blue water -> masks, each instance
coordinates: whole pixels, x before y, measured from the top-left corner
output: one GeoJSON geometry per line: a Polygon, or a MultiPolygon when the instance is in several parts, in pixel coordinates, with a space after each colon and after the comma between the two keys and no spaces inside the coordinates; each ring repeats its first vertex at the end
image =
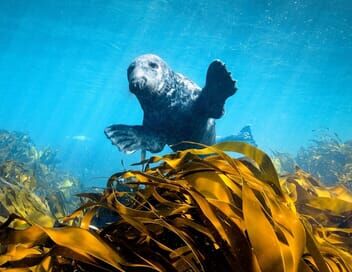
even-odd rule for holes
{"type": "Polygon", "coordinates": [[[141,154],[126,155],[119,152],[105,137],[103,131],[106,126],[116,123],[127,124],[141,124],[142,112],[137,100],[128,90],[126,69],[133,58],[144,53],[155,53],[164,58],[174,70],[183,73],[203,87],[207,66],[215,58],[223,60],[238,82],[239,91],[226,102],[226,114],[217,123],[217,135],[236,134],[245,124],[251,124],[254,136],[259,146],[266,151],[274,150],[294,153],[312,137],[314,130],[325,128],[337,133],[343,140],[352,139],[352,4],[351,0],[261,1],[234,0],[225,1],[165,0],[143,1],[32,0],[0,1],[0,128],[27,132],[39,147],[49,146],[59,149],[63,167],[85,176],[88,183],[103,185],[107,176],[139,160],[141,154]]]}

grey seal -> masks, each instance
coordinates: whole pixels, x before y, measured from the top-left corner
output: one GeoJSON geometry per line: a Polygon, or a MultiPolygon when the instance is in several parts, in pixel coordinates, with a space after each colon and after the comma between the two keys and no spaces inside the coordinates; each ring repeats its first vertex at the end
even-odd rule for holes
{"type": "Polygon", "coordinates": [[[236,82],[228,71],[224,63],[219,60],[214,60],[208,67],[205,86],[202,88],[181,74],[173,71],[166,62],[156,55],[147,54],[138,57],[130,64],[127,70],[130,91],[137,97],[144,113],[143,124],[134,126],[121,124],[108,126],[104,131],[107,138],[123,152],[130,153],[140,149],[149,151],[153,153],[160,152],[167,144],[175,151],[191,147],[191,145],[179,142],[188,141],[211,145],[215,143],[215,119],[221,118],[224,113],[224,105],[227,98],[235,94],[236,90],[236,82]]]}

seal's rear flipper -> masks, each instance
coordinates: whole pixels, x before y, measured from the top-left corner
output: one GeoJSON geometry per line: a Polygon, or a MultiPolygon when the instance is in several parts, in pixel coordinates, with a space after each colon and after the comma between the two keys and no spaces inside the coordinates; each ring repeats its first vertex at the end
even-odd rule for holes
{"type": "Polygon", "coordinates": [[[145,130],[143,126],[114,125],[107,127],[104,131],[105,135],[111,140],[112,144],[117,146],[119,150],[129,154],[141,149],[143,150],[147,150],[154,153],[159,152],[164,148],[164,144],[158,141],[158,137],[149,131],[145,130]]]}
{"type": "Polygon", "coordinates": [[[243,127],[238,134],[219,138],[216,142],[218,143],[222,142],[235,141],[245,142],[255,146],[257,146],[252,134],[250,125],[247,125],[243,127]]]}
{"type": "Polygon", "coordinates": [[[206,84],[201,93],[199,97],[197,102],[196,109],[199,113],[203,114],[209,118],[219,118],[223,115],[224,111],[224,105],[227,98],[231,96],[235,93],[237,89],[235,85],[236,81],[231,78],[231,73],[226,70],[225,64],[218,60],[214,60],[210,65],[207,72],[206,80],[206,84]]]}
{"type": "Polygon", "coordinates": [[[251,130],[251,126],[249,125],[245,125],[240,131],[238,135],[240,142],[241,140],[245,142],[246,142],[255,146],[257,146],[257,145],[254,139],[251,130]]]}

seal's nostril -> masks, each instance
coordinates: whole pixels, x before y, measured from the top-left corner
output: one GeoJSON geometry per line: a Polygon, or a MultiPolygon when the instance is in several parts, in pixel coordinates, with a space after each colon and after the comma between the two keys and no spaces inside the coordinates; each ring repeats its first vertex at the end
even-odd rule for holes
{"type": "Polygon", "coordinates": [[[143,78],[135,78],[131,80],[131,83],[134,85],[144,85],[146,82],[146,78],[142,77],[143,78]]]}
{"type": "Polygon", "coordinates": [[[141,89],[145,86],[146,82],[147,81],[145,77],[143,77],[139,79],[138,84],[140,89],[141,89]]]}
{"type": "Polygon", "coordinates": [[[130,81],[130,90],[133,92],[139,91],[145,88],[147,82],[147,78],[143,76],[142,77],[132,78],[130,81]]]}
{"type": "Polygon", "coordinates": [[[146,77],[141,77],[140,82],[142,85],[145,85],[147,81],[146,77]]]}

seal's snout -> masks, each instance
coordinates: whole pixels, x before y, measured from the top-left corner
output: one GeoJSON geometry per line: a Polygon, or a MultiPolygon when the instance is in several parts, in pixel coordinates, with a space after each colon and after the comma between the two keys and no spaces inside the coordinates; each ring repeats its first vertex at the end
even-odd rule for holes
{"type": "Polygon", "coordinates": [[[146,77],[143,76],[141,77],[131,79],[130,84],[130,89],[132,92],[136,92],[142,90],[146,85],[147,80],[146,77]]]}

